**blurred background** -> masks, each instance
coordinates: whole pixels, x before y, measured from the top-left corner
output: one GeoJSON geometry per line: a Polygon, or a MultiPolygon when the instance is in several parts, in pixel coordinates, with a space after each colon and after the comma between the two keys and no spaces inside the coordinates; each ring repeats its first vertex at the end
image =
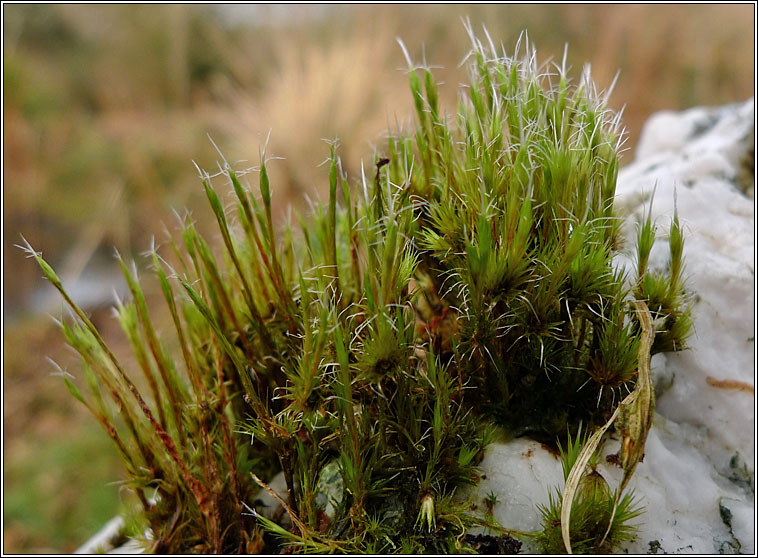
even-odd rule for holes
{"type": "Polygon", "coordinates": [[[470,47],[461,19],[468,16],[477,32],[484,23],[493,39],[511,52],[521,31],[527,29],[541,60],[560,59],[566,42],[571,75],[578,79],[583,64],[590,61],[597,86],[606,88],[620,69],[620,77],[609,104],[616,110],[623,108],[629,136],[623,163],[630,163],[643,122],[654,111],[743,101],[754,94],[754,5],[393,5],[389,6],[161,5],[3,5],[3,552],[71,552],[121,509],[127,496],[118,486],[122,473],[115,450],[99,426],[67,392],[47,356],[77,376],[78,365],[49,316],[61,317],[61,306],[34,263],[15,247],[23,235],[54,267],[109,340],[122,352],[125,345],[109,312],[113,291],[124,291],[113,260],[113,248],[142,264],[140,253],[177,226],[173,210],[189,209],[201,230],[212,230],[212,220],[193,162],[212,172],[219,157],[208,135],[237,169],[259,164],[259,149],[271,130],[267,154],[285,158],[269,164],[277,215],[284,218],[289,206],[306,208],[305,198],[323,196],[328,170],[318,165],[329,155],[325,139],[338,138],[343,166],[353,180],[359,175],[361,159],[369,164],[388,127],[411,122],[412,106],[402,52],[394,38],[401,37],[415,61],[433,65],[447,112],[454,112],[458,84],[467,79],[459,64],[470,47]]]}

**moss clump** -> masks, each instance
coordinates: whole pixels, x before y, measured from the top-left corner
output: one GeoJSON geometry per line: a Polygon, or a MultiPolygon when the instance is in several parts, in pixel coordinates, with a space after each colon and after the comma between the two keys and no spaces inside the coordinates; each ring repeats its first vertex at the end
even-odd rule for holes
{"type": "MultiPolygon", "coordinates": [[[[549,494],[549,500],[546,506],[538,506],[542,515],[543,530],[536,534],[536,542],[541,551],[548,554],[562,554],[567,551],[562,531],[562,511],[567,497],[573,497],[572,510],[568,523],[572,548],[571,552],[578,554],[591,553],[609,553],[619,549],[621,544],[634,538],[636,527],[630,522],[643,513],[643,508],[632,493],[625,494],[616,502],[616,496],[605,479],[597,470],[599,458],[597,451],[593,451],[588,463],[582,474],[576,492],[571,496],[566,496],[566,492],[557,491],[549,494]]],[[[568,436],[565,450],[559,444],[564,480],[568,486],[570,474],[588,443],[587,434],[583,435],[580,428],[575,440],[568,436]]]]}
{"type": "MultiPolygon", "coordinates": [[[[564,67],[549,75],[528,47],[524,58],[500,56],[473,39],[470,88],[463,91],[455,118],[444,118],[432,73],[410,68],[410,84],[418,120],[414,133],[394,132],[371,172],[351,188],[332,146],[329,201],[296,231],[274,229],[265,155],[258,170],[258,196],[228,164],[221,167],[236,206],[234,227],[208,173],[200,173],[224,246],[219,256],[187,221],[171,251],[152,251],[152,264],[175,329],[170,341],[158,337],[136,272],[122,265],[133,298],[115,311],[131,343],[142,380],[124,368],[81,309],[70,300],[53,270],[33,251],[48,278],[72,306],[77,319],[61,324],[70,344],[82,354],[90,393],[87,397],[66,377],[70,392],[89,407],[119,448],[153,534],[149,549],[161,552],[272,552],[287,544],[303,551],[442,553],[472,550],[483,541],[466,533],[473,524],[504,530],[452,497],[457,487],[478,481],[476,466],[497,425],[552,442],[581,423],[600,424],[635,380],[640,331],[629,305],[630,294],[654,301],[658,332],[669,339],[660,349],[681,348],[689,324],[681,280],[681,235],[672,227],[672,267],[668,277],[646,272],[652,228],[649,218],[641,229],[638,278],[631,284],[611,261],[619,246],[619,220],[613,209],[621,134],[618,116],[610,112],[586,72],[577,88],[570,84],[564,67]],[[255,510],[254,496],[278,470],[283,473],[288,491],[272,496],[283,511],[271,518],[255,510]]],[[[575,506],[575,519],[602,524],[595,503],[575,506]]],[[[622,526],[630,517],[624,504],[615,517],[622,526]]],[[[625,531],[611,530],[611,543],[625,531]]]]}

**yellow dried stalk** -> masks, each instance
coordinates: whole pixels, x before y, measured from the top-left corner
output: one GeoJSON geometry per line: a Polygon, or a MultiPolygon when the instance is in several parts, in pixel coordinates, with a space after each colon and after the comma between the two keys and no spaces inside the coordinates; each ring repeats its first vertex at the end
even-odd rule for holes
{"type": "Polygon", "coordinates": [[[604,542],[610,530],[622,494],[644,455],[645,444],[654,416],[655,399],[650,369],[650,352],[654,336],[653,321],[646,303],[642,301],[633,301],[641,327],[641,338],[638,356],[638,376],[635,388],[619,405],[609,420],[590,437],[567,477],[565,486],[561,512],[561,531],[564,544],[568,554],[572,553],[570,537],[570,516],[573,500],[588,463],[608,428],[619,418],[618,429],[622,436],[621,448],[619,452],[619,460],[624,472],[616,497],[607,529],[600,544],[604,542]]]}

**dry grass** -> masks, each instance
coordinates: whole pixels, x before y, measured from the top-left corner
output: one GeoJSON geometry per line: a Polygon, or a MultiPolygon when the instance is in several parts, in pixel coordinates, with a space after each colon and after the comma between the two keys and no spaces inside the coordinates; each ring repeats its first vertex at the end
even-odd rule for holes
{"type": "MultiPolygon", "coordinates": [[[[198,207],[205,203],[191,159],[210,169],[217,156],[205,135],[209,132],[230,160],[257,160],[258,148],[272,129],[269,152],[287,159],[271,163],[272,187],[296,203],[326,185],[327,170],[315,168],[329,153],[322,139],[339,136],[344,167],[353,178],[388,126],[407,121],[411,113],[403,57],[393,38],[402,36],[413,57],[440,66],[442,105],[453,111],[456,85],[465,78],[457,66],[468,42],[459,18],[468,15],[475,26],[484,21],[493,37],[510,49],[523,28],[541,51],[560,57],[565,42],[570,43],[569,60],[577,76],[584,61],[591,61],[596,82],[609,85],[617,69],[622,72],[610,105],[626,105],[625,118],[633,148],[645,119],[656,110],[741,101],[754,93],[754,6],[738,5],[372,6],[278,10],[276,20],[262,6],[249,22],[262,25],[223,27],[214,15],[186,5],[144,6],[4,5],[4,71],[3,262],[5,311],[29,316],[29,296],[42,288],[38,270],[12,247],[21,232],[69,277],[75,277],[103,247],[117,246],[124,253],[143,251],[153,234],[159,235],[172,207],[198,207]]],[[[62,420],[75,412],[67,394],[47,376],[50,369],[40,355],[60,353],[60,338],[50,334],[45,317],[11,322],[4,317],[4,430],[7,456],[22,470],[36,459],[40,440],[50,440],[49,425],[66,424],[65,435],[75,441],[85,434],[77,419],[62,420]]],[[[9,515],[7,506],[3,524],[13,535],[6,543],[6,553],[45,548],[72,549],[82,534],[47,532],[56,525],[54,514],[43,530],[25,514],[9,515]]],[[[74,476],[63,474],[31,505],[42,510],[74,476]]],[[[38,478],[7,477],[4,498],[37,483],[38,478]]]]}

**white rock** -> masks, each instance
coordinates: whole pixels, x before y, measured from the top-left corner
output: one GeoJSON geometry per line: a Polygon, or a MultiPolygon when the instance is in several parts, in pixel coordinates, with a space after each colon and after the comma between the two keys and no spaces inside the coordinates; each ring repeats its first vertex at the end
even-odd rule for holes
{"type": "MultiPolygon", "coordinates": [[[[640,536],[624,549],[635,554],[655,550],[682,553],[755,552],[755,548],[754,371],[755,300],[754,185],[745,185],[741,166],[754,164],[748,151],[754,144],[754,100],[745,103],[714,109],[694,109],[681,113],[661,113],[651,118],[643,132],[636,161],[620,171],[616,204],[630,212],[624,231],[632,250],[636,223],[650,206],[658,227],[656,248],[651,256],[651,266],[665,269],[668,257],[667,232],[676,207],[685,232],[685,254],[687,285],[693,296],[694,335],[687,351],[656,356],[651,363],[657,387],[672,384],[657,400],[655,422],[647,440],[645,460],[639,465],[630,485],[642,499],[647,512],[637,519],[640,536]],[[712,384],[739,386],[743,389],[717,387],[712,384]]],[[[564,486],[559,460],[535,442],[519,438],[507,444],[492,444],[481,465],[486,478],[477,490],[482,498],[492,491],[499,496],[494,515],[504,526],[527,531],[539,530],[541,521],[536,504],[547,504],[548,490],[564,486]]],[[[619,485],[621,469],[603,464],[598,469],[613,487],[619,485]]],[[[619,442],[611,438],[603,449],[603,456],[617,452],[619,442]]],[[[633,253],[619,257],[619,265],[633,269],[633,253]]]]}
{"type": "MultiPolygon", "coordinates": [[[[554,489],[563,485],[563,479],[560,462],[556,456],[544,449],[540,443],[524,438],[519,438],[506,443],[492,443],[486,450],[484,460],[479,464],[484,475],[476,489],[478,504],[490,493],[497,494],[497,503],[493,510],[494,518],[507,528],[522,531],[534,531],[539,528],[541,515],[537,505],[548,505],[549,490],[555,493],[554,489]]],[[[532,545],[529,538],[519,538],[523,544],[521,551],[525,553],[535,553],[540,550],[532,545]]]]}
{"type": "MultiPolygon", "coordinates": [[[[620,173],[617,195],[620,202],[655,194],[652,202],[653,214],[658,220],[658,267],[664,267],[667,262],[667,230],[676,206],[685,231],[685,257],[688,286],[694,297],[695,336],[690,340],[691,350],[665,355],[654,363],[654,372],[675,376],[673,386],[657,400],[657,411],[670,419],[704,428],[709,431],[706,450],[717,468],[724,469],[736,451],[750,458],[749,469],[754,476],[754,398],[751,392],[716,388],[708,383],[708,377],[717,381],[732,380],[754,385],[755,264],[754,222],[754,199],[748,197],[735,185],[740,145],[745,150],[744,138],[753,135],[754,104],[751,100],[741,105],[708,110],[696,109],[682,113],[677,121],[670,115],[653,117],[643,133],[638,160],[620,173]],[[669,127],[690,130],[707,130],[672,150],[670,141],[659,145],[655,133],[661,120],[669,127]],[[651,158],[659,162],[653,170],[649,163],[651,158]]],[[[627,224],[627,238],[633,237],[634,225],[631,218],[627,224]]],[[[633,216],[641,219],[644,204],[638,204],[633,216]]]]}
{"type": "MultiPolygon", "coordinates": [[[[272,519],[277,511],[281,506],[280,501],[267,491],[261,488],[256,495],[253,502],[253,506],[256,512],[268,519],[272,519]]],[[[285,477],[282,471],[272,478],[267,486],[276,493],[281,500],[287,501],[288,497],[288,491],[285,477]]]]}
{"type": "Polygon", "coordinates": [[[104,553],[114,548],[114,541],[122,537],[122,533],[125,523],[124,517],[118,516],[107,522],[105,526],[76,550],[75,549],[74,554],[89,554],[104,553]]]}

